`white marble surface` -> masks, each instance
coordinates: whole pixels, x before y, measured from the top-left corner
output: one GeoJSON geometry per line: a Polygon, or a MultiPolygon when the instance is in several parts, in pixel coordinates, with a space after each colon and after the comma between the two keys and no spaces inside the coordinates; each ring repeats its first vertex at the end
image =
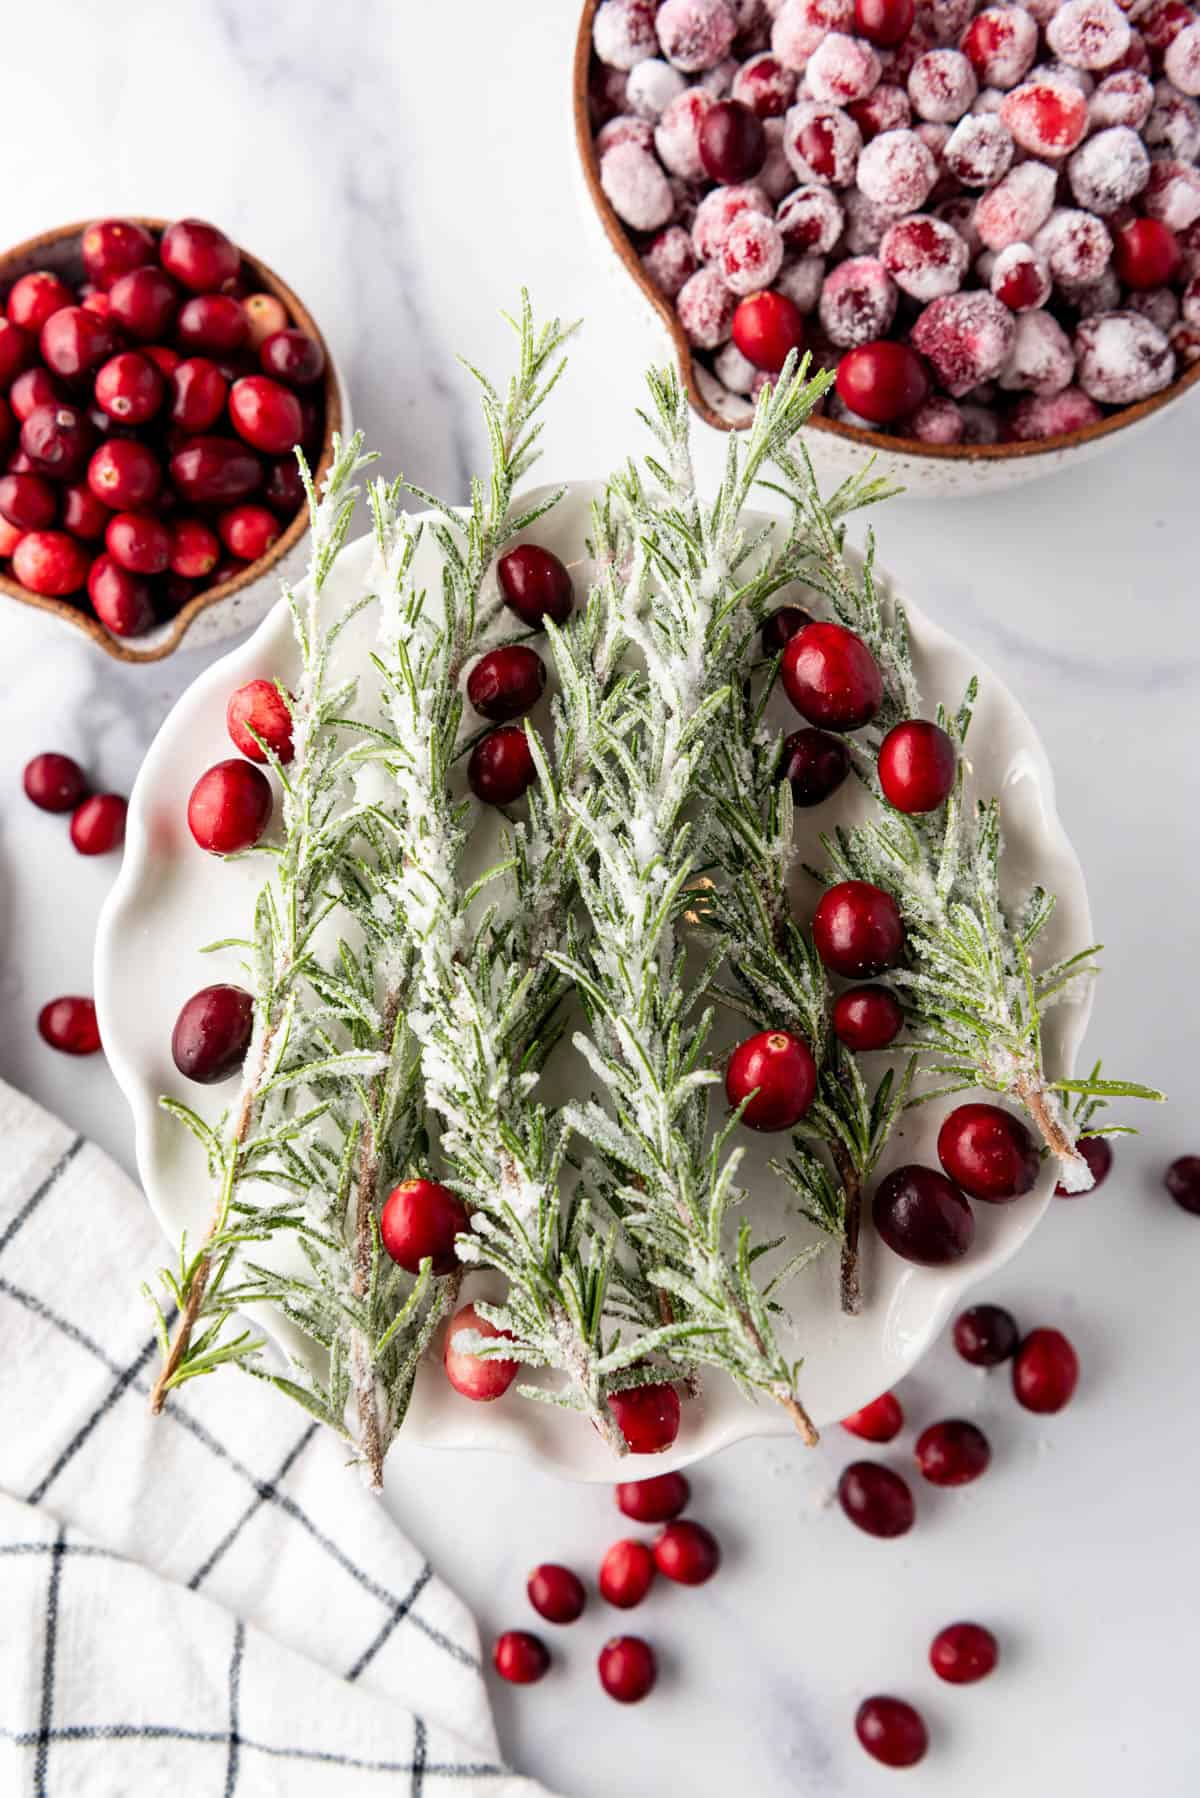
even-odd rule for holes
{"type": "MultiPolygon", "coordinates": [[[[1194,997],[1200,831],[1194,736],[1200,670],[1195,611],[1196,406],[1092,467],[995,500],[895,503],[877,517],[884,558],[900,579],[1002,673],[1038,720],[1059,773],[1061,811],[1085,859],[1107,965],[1090,1040],[1113,1069],[1169,1086],[1172,1098],[1097,1197],[1055,1207],[1028,1250],[987,1295],[1010,1303],[1027,1323],[1062,1322],[1079,1344],[1085,1375],[1071,1410],[1040,1425],[943,1351],[903,1391],[916,1422],[969,1408],[987,1422],[997,1453],[992,1472],[966,1494],[919,1493],[919,1527],[899,1544],[863,1539],[826,1503],[850,1439],[831,1439],[812,1454],[777,1443],[744,1445],[698,1473],[696,1511],[720,1530],[728,1564],[710,1588],[659,1594],[631,1621],[658,1642],[665,1676],[651,1703],[619,1713],[598,1693],[591,1662],[612,1621],[593,1614],[561,1637],[563,1669],[534,1691],[497,1693],[501,1730],[512,1760],[571,1798],[875,1793],[890,1783],[854,1744],[849,1723],[858,1697],[880,1688],[913,1696],[927,1708],[935,1745],[911,1788],[930,1795],[1194,1793],[1200,1786],[1194,1707],[1195,1621],[1200,1601],[1193,1519],[1200,1461],[1192,1395],[1200,1224],[1170,1206],[1157,1181],[1172,1155],[1200,1147],[1194,997]],[[974,1692],[937,1688],[923,1657],[935,1628],[964,1614],[994,1624],[1005,1646],[1002,1672],[974,1692]]],[[[455,350],[495,369],[506,347],[497,312],[525,281],[541,306],[588,319],[545,441],[553,475],[592,474],[625,452],[649,332],[580,227],[566,109],[573,0],[448,8],[359,2],[333,13],[304,0],[180,4],[59,2],[6,20],[5,239],[97,212],[207,213],[261,253],[311,302],[337,349],[362,423],[390,467],[458,498],[481,441],[455,350]]],[[[153,669],[124,670],[6,601],[0,617],[0,1071],[131,1163],[129,1121],[102,1064],[57,1058],[35,1037],[33,1017],[46,996],[90,987],[91,930],[112,869],[74,856],[62,825],[24,804],[19,767],[42,747],[78,752],[102,782],[126,790],[154,728],[205,658],[184,653],[153,669]]],[[[524,1624],[523,1575],[538,1558],[595,1563],[617,1523],[606,1493],[573,1489],[491,1458],[437,1455],[399,1447],[390,1468],[395,1510],[492,1628],[524,1624]]]]}

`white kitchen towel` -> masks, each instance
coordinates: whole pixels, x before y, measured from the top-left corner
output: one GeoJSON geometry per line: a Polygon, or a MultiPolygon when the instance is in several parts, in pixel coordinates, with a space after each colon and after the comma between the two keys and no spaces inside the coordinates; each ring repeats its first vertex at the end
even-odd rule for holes
{"type": "Polygon", "coordinates": [[[165,1247],[140,1192],[100,1151],[0,1082],[0,1793],[19,1798],[377,1798],[384,1793],[436,1798],[536,1798],[543,1789],[509,1772],[499,1759],[473,1618],[347,1467],[344,1448],[272,1390],[231,1370],[188,1383],[153,1420],[146,1405],[158,1351],[139,1283],[160,1263],[165,1247]]]}

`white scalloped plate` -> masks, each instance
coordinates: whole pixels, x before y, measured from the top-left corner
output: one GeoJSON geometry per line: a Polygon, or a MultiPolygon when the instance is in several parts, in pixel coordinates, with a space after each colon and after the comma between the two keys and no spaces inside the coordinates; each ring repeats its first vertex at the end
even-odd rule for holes
{"type": "MultiPolygon", "coordinates": [[[[124,863],[98,929],[95,990],[107,1056],[134,1113],[138,1165],[151,1206],[169,1237],[197,1239],[210,1216],[212,1196],[201,1152],[191,1137],[157,1106],[160,1094],[175,1094],[212,1118],[229,1102],[230,1087],[198,1088],[177,1074],[170,1055],[171,1030],[182,1002],[202,984],[240,977],[235,954],[198,955],[202,943],[245,932],[264,866],[253,857],[227,865],[199,851],[186,829],[185,806],[193,783],[206,766],[232,753],[223,722],[228,694],[255,676],[296,677],[290,617],[279,603],[249,640],[204,672],[173,708],[147,755],[131,796],[124,863]]],[[[1047,1165],[1033,1191],[1008,1206],[975,1205],[976,1237],[968,1256],[947,1270],[916,1269],[884,1250],[864,1221],[864,1312],[849,1319],[838,1312],[836,1253],[830,1250],[805,1270],[790,1289],[795,1354],[806,1357],[799,1390],[818,1426],[834,1422],[890,1386],[911,1369],[971,1286],[999,1268],[1024,1242],[1049,1203],[1055,1175],[1047,1165]]],[[[1080,866],[1056,813],[1052,772],[1034,727],[1004,685],[958,642],[907,601],[918,677],[930,710],[937,699],[956,705],[972,672],[980,674],[981,693],[971,733],[970,791],[1002,796],[1005,837],[1001,877],[1009,895],[1038,880],[1059,896],[1043,947],[1054,958],[1092,941],[1088,900],[1080,866]]],[[[474,1406],[451,1391],[435,1360],[419,1376],[405,1432],[424,1445],[507,1450],[577,1478],[611,1480],[614,1463],[593,1432],[572,1415],[510,1395],[498,1403],[474,1406]]],[[[708,1374],[700,1398],[686,1404],[680,1437],[668,1455],[623,1463],[632,1472],[685,1465],[746,1436],[789,1433],[790,1425],[773,1407],[748,1404],[722,1375],[708,1374]]],[[[572,564],[579,590],[587,581],[585,534],[593,484],[580,484],[529,534],[572,564]]],[[[787,1194],[766,1163],[786,1142],[747,1135],[746,1178],[754,1222],[770,1235],[784,1214],[787,1194]]],[[[935,1101],[909,1114],[891,1142],[880,1173],[903,1161],[935,1163],[935,1133],[951,1101],[935,1101]]],[[[1091,1006],[1087,993],[1049,1013],[1045,1035],[1047,1063],[1063,1076],[1073,1069],[1091,1006]]],[[[852,780],[826,806],[796,814],[802,860],[820,860],[818,833],[868,810],[867,794],[852,780]]],[[[368,658],[374,626],[365,614],[346,633],[340,654],[361,675],[358,714],[367,717],[376,689],[368,658]]],[[[359,590],[371,550],[366,538],[347,550],[326,593],[334,607],[359,590]]],[[[587,1084],[577,1053],[565,1042],[544,1084],[552,1100],[587,1084]]],[[[798,912],[809,916],[819,894],[802,873],[795,892],[798,912]]],[[[436,551],[424,540],[420,578],[436,593],[436,551]]],[[[486,1276],[472,1275],[465,1293],[488,1291],[486,1276]]],[[[299,1339],[275,1327],[276,1339],[298,1353],[299,1339]]],[[[792,1217],[789,1228],[802,1239],[807,1227],[792,1217]]]]}

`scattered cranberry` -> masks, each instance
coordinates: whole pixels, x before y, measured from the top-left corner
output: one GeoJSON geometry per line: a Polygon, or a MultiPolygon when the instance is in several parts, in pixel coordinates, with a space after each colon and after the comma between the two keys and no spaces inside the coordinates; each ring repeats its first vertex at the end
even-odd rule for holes
{"type": "Polygon", "coordinates": [[[502,556],[497,564],[497,574],[505,604],[531,628],[540,628],[547,617],[560,626],[572,612],[573,588],[569,571],[557,556],[535,544],[522,544],[502,556]]]}
{"type": "Polygon", "coordinates": [[[253,1000],[249,991],[232,984],[215,984],[199,990],[181,1008],[172,1035],[172,1055],[177,1070],[190,1080],[207,1085],[223,1082],[240,1070],[251,1040],[253,1029],[253,1000]]]}
{"type": "Polygon", "coordinates": [[[273,682],[260,679],[252,681],[235,691],[228,703],[226,717],[227,728],[234,745],[252,762],[262,764],[268,759],[261,744],[266,745],[283,764],[289,763],[293,757],[292,717],[284,698],[273,682]]]}
{"type": "Polygon", "coordinates": [[[535,1683],[544,1676],[550,1665],[549,1652],[539,1638],[526,1631],[507,1631],[498,1638],[493,1648],[493,1662],[496,1672],[509,1683],[524,1685],[535,1683]]]}
{"type": "Polygon", "coordinates": [[[51,530],[43,531],[30,530],[20,538],[12,553],[12,571],[17,583],[42,596],[63,597],[76,592],[86,584],[90,559],[83,545],[64,532],[51,530]]]}
{"type": "Polygon", "coordinates": [[[166,334],[172,325],[180,304],[179,290],[173,281],[157,266],[143,266],[123,275],[115,281],[108,294],[110,320],[130,336],[141,342],[150,343],[166,334]]]}
{"type": "Polygon", "coordinates": [[[652,1477],[646,1480],[618,1483],[615,1489],[618,1507],[625,1515],[638,1522],[649,1523],[665,1522],[674,1518],[685,1509],[690,1497],[690,1484],[682,1473],[673,1472],[652,1477]]]}
{"type": "Polygon", "coordinates": [[[19,277],[9,292],[6,307],[7,318],[13,324],[33,334],[39,333],[48,318],[55,312],[74,303],[75,295],[52,271],[36,270],[19,277]]]}
{"type": "Polygon", "coordinates": [[[873,1221],[881,1238],[896,1254],[919,1265],[938,1266],[960,1259],[969,1249],[974,1235],[974,1219],[968,1202],[956,1186],[937,1171],[911,1163],[894,1170],[878,1185],[873,1202],[873,1221]]]}
{"type": "Polygon", "coordinates": [[[230,759],[220,762],[205,772],[195,784],[187,808],[188,825],[200,849],[216,855],[229,855],[248,849],[260,839],[270,820],[273,804],[271,785],[260,769],[243,760],[230,759]]]}
{"type": "Polygon", "coordinates": [[[64,996],[47,1003],[38,1014],[37,1027],[42,1038],[51,1048],[73,1055],[87,1055],[100,1051],[101,1045],[94,1003],[91,998],[79,996],[64,996]]]}
{"type": "MultiPolygon", "coordinates": [[[[1085,1136],[1078,1139],[1076,1146],[1093,1177],[1092,1192],[1104,1182],[1111,1170],[1114,1157],[1111,1145],[1107,1138],[1099,1136],[1085,1136]]],[[[1055,1196],[1062,1198],[1075,1198],[1083,1195],[1069,1190],[1060,1181],[1055,1188],[1055,1196]]]]}
{"type": "Polygon", "coordinates": [[[105,542],[108,553],[121,567],[135,574],[156,575],[165,571],[169,561],[170,538],[167,526],[151,513],[121,512],[112,516],[105,532],[105,542]]]}
{"type": "Polygon", "coordinates": [[[897,905],[890,894],[867,882],[855,880],[838,883],[824,894],[813,918],[813,941],[822,962],[831,970],[846,977],[857,979],[874,976],[898,964],[903,952],[905,932],[897,905]]]}
{"type": "Polygon", "coordinates": [[[800,606],[784,605],[768,616],[764,621],[761,632],[761,641],[764,654],[773,657],[782,653],[788,641],[813,621],[811,615],[800,606]]]}
{"type": "Polygon", "coordinates": [[[781,667],[781,678],[789,700],[810,723],[824,729],[843,732],[855,730],[873,720],[884,698],[882,677],[870,650],[860,637],[837,623],[813,622],[787,643],[781,667]]]}
{"type": "Polygon", "coordinates": [[[784,740],[780,773],[790,784],[794,805],[809,808],[822,803],[840,787],[850,771],[850,754],[845,744],[839,737],[815,728],[806,728],[791,734],[784,740]]]}
{"type": "Polygon", "coordinates": [[[534,1609],[547,1621],[562,1625],[576,1621],[585,1609],[586,1595],[582,1583],[573,1571],[559,1564],[545,1563],[535,1568],[527,1580],[527,1594],[534,1609]]]}
{"type": "Polygon", "coordinates": [[[654,1581],[657,1570],[654,1555],[646,1543],[628,1539],[616,1542],[607,1551],[601,1564],[598,1577],[599,1590],[606,1601],[618,1608],[633,1608],[644,1599],[654,1581]]]}
{"type": "Polygon", "coordinates": [[[219,292],[238,276],[240,268],[240,254],[236,246],[215,226],[195,219],[184,219],[171,224],[164,232],[158,249],[163,268],[186,288],[197,293],[219,292]]]}
{"type": "Polygon", "coordinates": [[[97,616],[110,632],[119,637],[137,636],[150,629],[154,621],[154,610],[147,582],[119,565],[110,554],[101,554],[92,562],[87,579],[88,594],[97,616]]]}
{"type": "Polygon", "coordinates": [[[109,853],[122,845],[125,837],[127,802],[122,796],[110,793],[103,793],[84,798],[72,815],[69,832],[72,843],[78,853],[89,857],[109,853]]]}
{"type": "Polygon", "coordinates": [[[608,1406],[629,1449],[634,1453],[650,1454],[664,1452],[676,1439],[680,1424],[681,1409],[678,1394],[673,1385],[666,1382],[654,1382],[608,1394],[608,1406]]]}
{"type": "Polygon", "coordinates": [[[981,1625],[968,1622],[960,1622],[944,1627],[933,1639],[929,1656],[931,1668],[943,1680],[952,1684],[974,1683],[990,1674],[995,1668],[998,1658],[998,1645],[993,1634],[981,1625]]]}
{"type": "Polygon", "coordinates": [[[795,304],[781,292],[765,291],[742,299],[733,314],[731,327],[733,340],[739,350],[755,367],[772,374],[780,373],[789,354],[803,349],[805,335],[803,317],[795,304]]]}
{"type": "Polygon", "coordinates": [[[69,757],[55,752],[43,752],[28,761],[23,774],[23,787],[26,795],[38,808],[51,813],[74,811],[86,794],[86,778],[78,763],[69,757]]]}
{"type": "Polygon", "coordinates": [[[86,278],[103,293],[108,293],[118,279],[132,271],[155,261],[157,252],[153,237],[145,228],[131,221],[119,219],[106,219],[91,224],[83,232],[80,245],[86,278]]]}
{"type": "Polygon", "coordinates": [[[266,376],[252,375],[235,381],[229,393],[228,407],[230,418],[238,434],[256,449],[272,455],[282,455],[304,438],[303,417],[299,400],[286,388],[266,376]]]}
{"type": "Polygon", "coordinates": [[[515,724],[501,727],[489,733],[476,744],[469,759],[467,773],[468,783],[477,797],[486,803],[499,806],[515,803],[536,779],[536,769],[525,728],[515,724]]]}
{"type": "Polygon", "coordinates": [[[938,1155],[947,1174],[970,1196],[991,1202],[1004,1203],[1031,1190],[1040,1172],[1040,1158],[1032,1136],[1019,1118],[997,1106],[970,1102],[956,1108],[942,1123],[938,1137],[938,1155]]]}
{"type": "Polygon", "coordinates": [[[53,523],[57,512],[57,503],[54,488],[41,476],[24,473],[8,473],[0,477],[0,512],[8,522],[21,531],[42,531],[53,523]]]}
{"type": "Polygon", "coordinates": [[[930,391],[930,382],[921,358],[906,344],[883,338],[849,349],[838,364],[836,384],[839,396],[851,411],[873,423],[889,424],[908,417],[922,405],[930,391]]]}
{"type": "Polygon", "coordinates": [[[468,678],[467,692],[471,705],[482,716],[495,722],[506,722],[521,716],[532,708],[540,698],[546,684],[546,668],[540,656],[528,645],[510,645],[485,653],[474,666],[468,678]]]}
{"type": "Polygon", "coordinates": [[[953,788],[957,770],[957,756],[952,740],[940,726],[924,720],[909,720],[894,727],[884,740],[879,753],[878,772],[884,796],[893,807],[907,814],[921,814],[933,811],[945,802],[953,788]]]}
{"type": "Polygon", "coordinates": [[[654,1686],[657,1675],[657,1666],[653,1650],[643,1639],[632,1636],[611,1638],[601,1650],[598,1659],[598,1669],[601,1682],[609,1696],[622,1703],[634,1703],[644,1698],[654,1686]]]}
{"type": "Polygon", "coordinates": [[[318,381],[324,372],[325,360],[323,351],[319,343],[298,329],[288,328],[279,331],[266,339],[259,347],[259,360],[264,373],[288,384],[308,387],[318,381]]]}
{"type": "Polygon", "coordinates": [[[654,1544],[654,1560],[658,1570],[663,1576],[677,1583],[690,1586],[703,1584],[715,1574],[720,1564],[720,1548],[714,1536],[704,1526],[688,1520],[676,1520],[666,1525],[654,1544]]]}
{"type": "Polygon", "coordinates": [[[1164,1183],[1169,1194],[1182,1209],[1200,1216],[1200,1156],[1184,1155],[1173,1161],[1168,1168],[1164,1177],[1164,1183]]]}
{"type": "MultiPolygon", "coordinates": [[[[173,574],[189,579],[203,579],[213,572],[220,558],[221,544],[215,533],[203,521],[193,518],[185,518],[174,522],[169,526],[170,542],[168,566],[173,574]]],[[[256,754],[250,759],[258,759],[256,754]]]]}
{"type": "Polygon", "coordinates": [[[837,1497],[846,1517],[864,1532],[880,1538],[893,1538],[905,1534],[913,1526],[915,1511],[911,1490],[905,1480],[890,1468],[872,1461],[859,1461],[846,1466],[838,1482],[837,1497]]]}
{"type": "Polygon", "coordinates": [[[904,1416],[899,1400],[889,1391],[842,1420],[842,1427],[850,1433],[876,1444],[887,1443],[895,1438],[903,1428],[904,1416]]]}
{"type": "Polygon", "coordinates": [[[94,496],[114,510],[138,510],[147,506],[157,497],[161,484],[161,467],[153,452],[140,442],[128,439],[118,439],[100,444],[88,464],[87,483],[94,496]]]}
{"type": "Polygon", "coordinates": [[[118,348],[117,336],[111,321],[81,307],[67,305],[53,313],[43,325],[39,339],[42,358],[51,371],[69,382],[85,378],[110,358],[118,348]]]}
{"type": "Polygon", "coordinates": [[[879,1050],[887,1048],[899,1033],[904,1023],[903,1009],[894,994],[886,987],[870,984],[849,989],[838,996],[832,1009],[832,1023],[835,1035],[850,1049],[857,1052],[879,1050]]]}
{"type": "Polygon", "coordinates": [[[731,1108],[746,1102],[740,1121],[751,1129],[766,1132],[788,1130],[806,1114],[815,1099],[817,1079],[815,1062],[807,1043],[793,1033],[782,1031],[763,1031],[745,1040],[732,1052],[726,1074],[726,1095],[731,1108]]]}
{"type": "Polygon", "coordinates": [[[986,1470],[991,1458],[990,1446],[985,1435],[970,1421],[959,1419],[950,1419],[930,1425],[919,1435],[915,1449],[917,1465],[924,1478],[933,1484],[946,1487],[963,1485],[974,1481],[986,1470]]]}
{"type": "Polygon", "coordinates": [[[491,1402],[503,1396],[520,1371],[520,1362],[498,1356],[487,1356],[454,1347],[456,1335],[472,1331],[487,1340],[504,1337],[511,1340],[511,1332],[501,1330],[482,1317],[471,1303],[457,1311],[447,1328],[444,1351],[444,1366],[449,1383],[461,1395],[474,1402],[491,1402]]]}
{"type": "Polygon", "coordinates": [[[953,1329],[953,1341],[958,1354],[971,1365],[982,1367],[995,1366],[1012,1357],[1018,1346],[1019,1334],[1016,1322],[1010,1312],[996,1305],[982,1304],[966,1309],[956,1320],[953,1329]]]}
{"type": "Polygon", "coordinates": [[[454,1239],[471,1228],[466,1207],[456,1193],[438,1182],[422,1178],[412,1178],[402,1182],[390,1191],[380,1216],[380,1233],[384,1248],[392,1260],[414,1276],[419,1273],[422,1261],[429,1258],[434,1276],[440,1277],[453,1272],[459,1264],[454,1239]]]}
{"type": "Polygon", "coordinates": [[[920,1713],[904,1700],[886,1695],[876,1695],[863,1701],[855,1716],[855,1730],[861,1745],[871,1757],[889,1767],[902,1768],[911,1766],[922,1760],[928,1745],[927,1730],[920,1713]]]}
{"type": "Polygon", "coordinates": [[[200,436],[190,440],[172,456],[169,467],[172,482],[185,499],[196,504],[230,505],[246,498],[262,484],[262,463],[252,449],[234,440],[212,436],[200,436]]]}
{"type": "Polygon", "coordinates": [[[1072,1345],[1062,1333],[1052,1328],[1038,1328],[1029,1333],[1021,1342],[1012,1366],[1013,1391],[1019,1403],[1026,1409],[1039,1414],[1057,1413],[1065,1407],[1073,1395],[1078,1380],[1079,1362],[1072,1345]]]}

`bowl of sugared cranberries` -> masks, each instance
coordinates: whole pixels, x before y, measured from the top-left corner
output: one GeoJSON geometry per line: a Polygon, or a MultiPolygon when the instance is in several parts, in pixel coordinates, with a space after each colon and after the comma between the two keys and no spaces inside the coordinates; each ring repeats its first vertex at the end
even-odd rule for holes
{"type": "Polygon", "coordinates": [[[1200,12],[1177,0],[1013,0],[585,0],[573,65],[575,126],[584,182],[608,243],[669,334],[694,411],[720,432],[746,427],[756,398],[795,349],[836,378],[809,424],[814,451],[830,464],[857,467],[866,448],[914,493],[947,495],[1015,485],[1091,456],[1179,400],[1200,381],[1200,12]]]}
{"type": "Polygon", "coordinates": [[[278,276],[209,222],[139,218],[104,218],[44,232],[0,256],[0,592],[78,628],[117,660],[160,660],[188,635],[190,644],[213,642],[258,620],[277,594],[280,580],[300,573],[309,516],[294,447],[299,445],[318,478],[329,466],[333,433],[347,427],[345,399],[321,333],[304,305],[278,276]]]}

